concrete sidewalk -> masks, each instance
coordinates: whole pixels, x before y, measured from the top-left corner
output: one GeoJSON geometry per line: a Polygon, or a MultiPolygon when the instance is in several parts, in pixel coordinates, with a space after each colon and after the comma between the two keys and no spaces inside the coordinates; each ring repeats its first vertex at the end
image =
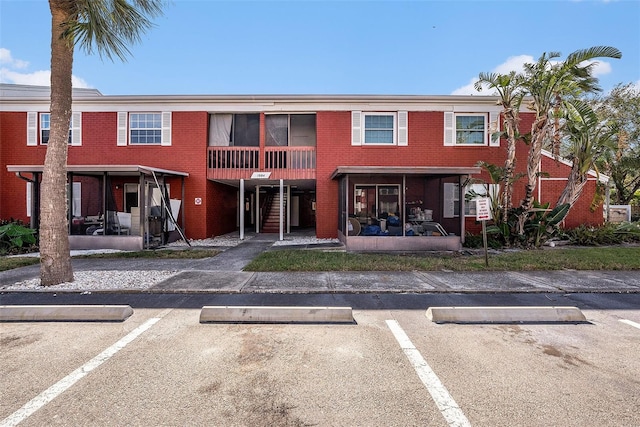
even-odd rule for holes
{"type": "Polygon", "coordinates": [[[586,293],[640,293],[640,273],[631,271],[568,271],[504,272],[306,272],[278,272],[194,271],[182,271],[182,272],[150,288],[147,292],[226,293],[586,293]]]}

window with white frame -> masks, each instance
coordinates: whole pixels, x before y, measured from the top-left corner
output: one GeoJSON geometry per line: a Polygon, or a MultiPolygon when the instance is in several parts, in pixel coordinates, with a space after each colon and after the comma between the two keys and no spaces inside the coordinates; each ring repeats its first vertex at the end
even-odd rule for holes
{"type": "Polygon", "coordinates": [[[161,144],[162,140],[162,118],[161,113],[131,113],[129,116],[129,122],[130,144],[161,144]]]}
{"type": "Polygon", "coordinates": [[[498,184],[471,184],[466,187],[465,192],[465,216],[476,216],[476,205],[475,200],[484,197],[488,197],[493,200],[498,197],[500,185],[498,184]]]}
{"type": "Polygon", "coordinates": [[[117,146],[136,145],[156,145],[171,146],[171,128],[172,112],[152,112],[138,113],[118,112],[117,121],[117,146]]]}
{"type": "Polygon", "coordinates": [[[391,113],[363,113],[364,117],[364,144],[395,144],[395,114],[391,113]]]}
{"type": "MultiPolygon", "coordinates": [[[[49,139],[50,135],[51,119],[51,113],[40,113],[40,143],[44,145],[48,144],[49,139]]],[[[72,114],[70,121],[70,126],[68,139],[68,143],[72,145],[73,137],[73,129],[74,125],[73,120],[74,118],[72,114]]]]}
{"type": "Polygon", "coordinates": [[[487,140],[486,135],[486,126],[487,118],[485,114],[455,114],[455,143],[458,145],[486,145],[487,140]]]}
{"type": "Polygon", "coordinates": [[[496,111],[486,113],[470,112],[461,113],[455,112],[444,112],[444,146],[481,146],[500,147],[500,114],[496,111]]]}
{"type": "Polygon", "coordinates": [[[389,145],[408,146],[408,115],[407,111],[390,112],[370,112],[352,111],[352,145],[389,146],[389,145]]]}

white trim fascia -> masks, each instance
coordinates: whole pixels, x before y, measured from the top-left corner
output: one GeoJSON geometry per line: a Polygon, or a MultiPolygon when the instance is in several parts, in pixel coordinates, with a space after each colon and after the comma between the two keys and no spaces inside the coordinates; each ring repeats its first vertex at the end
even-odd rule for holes
{"type": "MultiPolygon", "coordinates": [[[[572,167],[572,162],[569,161],[562,157],[556,158],[550,151],[543,149],[541,153],[546,157],[559,162],[570,168],[572,167]]],[[[605,184],[609,182],[610,177],[601,173],[600,174],[596,173],[593,169],[588,170],[588,175],[589,175],[598,179],[598,181],[605,184]]]]}
{"type": "MultiPolygon", "coordinates": [[[[566,181],[568,180],[568,176],[567,178],[555,177],[543,177],[542,176],[541,181],[566,181]]],[[[587,178],[587,181],[597,181],[597,178],[587,178]]]]}

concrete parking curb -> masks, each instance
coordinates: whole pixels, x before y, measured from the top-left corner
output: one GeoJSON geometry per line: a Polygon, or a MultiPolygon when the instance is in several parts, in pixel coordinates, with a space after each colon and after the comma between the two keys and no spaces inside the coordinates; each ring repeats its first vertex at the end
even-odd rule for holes
{"type": "Polygon", "coordinates": [[[73,321],[86,322],[120,322],[125,320],[133,314],[133,309],[128,305],[16,305],[14,306],[0,306],[0,322],[69,322],[73,321]]]}
{"type": "Polygon", "coordinates": [[[206,306],[201,309],[200,320],[201,323],[314,323],[354,323],[351,307],[305,307],[291,306],[287,307],[283,306],[206,306]]]}
{"type": "Polygon", "coordinates": [[[429,307],[426,312],[426,317],[430,320],[436,323],[506,323],[529,322],[546,322],[550,323],[561,322],[566,322],[575,323],[586,322],[586,318],[579,308],[566,306],[558,307],[535,306],[531,307],[486,307],[429,307]]]}

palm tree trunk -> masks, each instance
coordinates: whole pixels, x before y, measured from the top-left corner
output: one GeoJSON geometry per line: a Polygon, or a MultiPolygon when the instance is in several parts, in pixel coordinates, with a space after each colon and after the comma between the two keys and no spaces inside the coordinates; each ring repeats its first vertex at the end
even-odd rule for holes
{"type": "Polygon", "coordinates": [[[556,206],[569,203],[571,208],[580,196],[587,182],[587,175],[579,172],[580,167],[574,163],[567,181],[567,183],[557,202],[556,206]]]}
{"type": "Polygon", "coordinates": [[[72,104],[72,81],[73,47],[62,37],[63,25],[71,16],[70,2],[65,0],[49,0],[52,17],[51,62],[51,99],[50,112],[51,116],[50,133],[45,160],[41,187],[40,240],[40,251],[41,255],[40,270],[41,285],[46,286],[73,281],[68,232],[67,201],[67,166],[68,138],[72,104]]]}
{"type": "Polygon", "coordinates": [[[508,220],[508,213],[512,206],[513,181],[516,157],[515,159],[516,145],[515,132],[518,125],[513,108],[508,108],[505,106],[504,114],[505,118],[504,121],[507,138],[507,154],[505,162],[503,184],[502,216],[502,220],[505,224],[508,220]]]}
{"type": "Polygon", "coordinates": [[[529,210],[533,207],[534,195],[535,187],[536,189],[543,144],[547,134],[547,126],[548,120],[546,116],[541,116],[536,119],[532,126],[532,139],[527,161],[527,183],[525,187],[525,195],[521,203],[520,207],[522,211],[519,216],[518,221],[518,234],[524,234],[524,225],[529,214],[529,210]]]}

